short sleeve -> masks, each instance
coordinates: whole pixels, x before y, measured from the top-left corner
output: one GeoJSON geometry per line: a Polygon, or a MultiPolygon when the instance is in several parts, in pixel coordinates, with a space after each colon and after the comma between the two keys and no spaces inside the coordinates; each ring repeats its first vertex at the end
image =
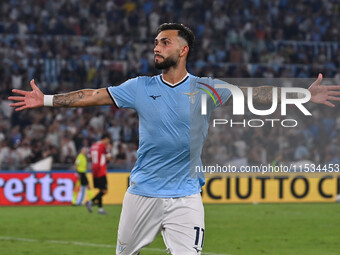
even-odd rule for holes
{"type": "MultiPolygon", "coordinates": [[[[225,88],[216,88],[216,90],[222,102],[222,105],[226,103],[230,97],[231,95],[231,91],[229,89],[225,88]]],[[[230,84],[226,82],[218,79],[214,79],[213,82],[214,82],[214,86],[215,88],[217,84],[230,84]]],[[[217,105],[221,106],[220,104],[217,105]]]]}
{"type": "Polygon", "coordinates": [[[80,163],[80,159],[79,155],[78,155],[75,161],[75,165],[79,165],[80,163]]]}
{"type": "Polygon", "coordinates": [[[104,155],[108,153],[108,151],[105,145],[103,143],[102,148],[102,152],[104,155]]]}
{"type": "Polygon", "coordinates": [[[131,108],[135,109],[135,99],[137,92],[137,88],[138,78],[133,78],[135,79],[130,79],[120,85],[115,87],[115,86],[108,87],[107,90],[112,99],[118,108],[131,108]]]}

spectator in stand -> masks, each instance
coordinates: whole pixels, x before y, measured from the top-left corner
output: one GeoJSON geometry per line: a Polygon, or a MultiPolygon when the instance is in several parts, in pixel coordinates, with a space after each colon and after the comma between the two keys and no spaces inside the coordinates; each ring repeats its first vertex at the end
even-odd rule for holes
{"type": "MultiPolygon", "coordinates": [[[[188,70],[201,76],[228,77],[309,77],[316,76],[316,72],[324,72],[326,77],[334,78],[336,85],[340,80],[340,32],[338,22],[340,3],[334,0],[316,1],[312,0],[260,1],[195,1],[195,5],[189,1],[141,1],[126,2],[107,0],[99,1],[75,0],[70,1],[34,0],[15,1],[2,1],[0,8],[0,98],[6,99],[11,87],[26,88],[29,80],[35,77],[43,87],[44,92],[51,94],[57,92],[116,84],[139,75],[154,75],[157,71],[152,68],[153,62],[152,52],[148,48],[152,47],[148,40],[153,27],[157,27],[160,23],[178,21],[197,29],[197,48],[202,49],[193,55],[188,70]]],[[[71,129],[80,130],[81,136],[72,135],[71,139],[75,141],[77,149],[81,148],[84,142],[97,140],[105,130],[109,130],[115,141],[123,142],[126,147],[138,143],[138,117],[120,109],[113,112],[99,112],[103,118],[116,120],[117,124],[110,126],[100,125],[101,131],[88,126],[90,119],[98,114],[98,109],[88,109],[82,114],[70,109],[63,111],[48,109],[26,113],[13,113],[9,110],[7,101],[2,99],[0,109],[0,141],[9,138],[15,126],[19,126],[18,136],[22,140],[33,137],[52,146],[55,166],[68,169],[74,160],[65,161],[60,146],[61,138],[71,129]],[[128,128],[124,123],[128,121],[128,128]]],[[[335,126],[328,126],[339,116],[333,111],[328,120],[322,120],[321,116],[315,118],[317,122],[309,124],[305,129],[312,131],[313,139],[307,148],[312,156],[311,148],[318,144],[315,152],[323,163],[326,143],[329,139],[323,128],[327,128],[329,134],[338,134],[335,126]]],[[[19,169],[27,168],[27,159],[20,158],[19,169]]],[[[281,139],[288,147],[292,146],[287,140],[287,134],[280,134],[281,139]]],[[[251,141],[254,137],[250,134],[246,141],[251,141]]],[[[280,148],[277,153],[283,153],[284,148],[280,148]]],[[[217,142],[222,146],[223,142],[220,138],[217,142]]],[[[32,152],[35,145],[30,142],[32,152]]],[[[20,146],[12,150],[19,150],[20,146]]]]}
{"type": "Polygon", "coordinates": [[[124,168],[126,167],[127,159],[127,155],[125,146],[120,143],[119,143],[117,147],[118,150],[116,156],[115,154],[114,163],[118,168],[124,168]]]}

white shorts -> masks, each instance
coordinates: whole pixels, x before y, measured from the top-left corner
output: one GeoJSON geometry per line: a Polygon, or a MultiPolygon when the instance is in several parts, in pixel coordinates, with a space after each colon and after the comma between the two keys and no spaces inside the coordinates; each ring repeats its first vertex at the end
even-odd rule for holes
{"type": "Polygon", "coordinates": [[[153,198],[136,195],[126,192],[121,213],[118,231],[118,237],[116,251],[116,255],[137,255],[141,249],[151,243],[159,232],[161,231],[168,252],[174,255],[194,255],[201,254],[204,238],[204,210],[201,195],[197,194],[178,198],[153,198]]]}

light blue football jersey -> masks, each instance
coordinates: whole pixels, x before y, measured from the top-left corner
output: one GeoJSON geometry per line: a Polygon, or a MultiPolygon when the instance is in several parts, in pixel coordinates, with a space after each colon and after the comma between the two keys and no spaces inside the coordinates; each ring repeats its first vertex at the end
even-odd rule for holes
{"type": "Polygon", "coordinates": [[[134,194],[150,197],[175,198],[199,193],[205,182],[204,174],[195,172],[196,166],[202,166],[201,155],[204,142],[208,133],[210,115],[214,109],[227,101],[231,94],[228,89],[214,89],[215,84],[220,84],[225,82],[209,78],[200,78],[189,74],[186,78],[174,86],[170,85],[162,79],[161,75],[150,77],[139,77],[131,79],[116,87],[112,86],[107,88],[110,95],[117,106],[121,108],[131,108],[137,110],[139,117],[139,148],[137,152],[137,160],[131,172],[128,192],[134,194]],[[215,100],[208,94],[207,98],[207,115],[201,115],[201,94],[207,94],[207,90],[212,94],[215,100]]]}

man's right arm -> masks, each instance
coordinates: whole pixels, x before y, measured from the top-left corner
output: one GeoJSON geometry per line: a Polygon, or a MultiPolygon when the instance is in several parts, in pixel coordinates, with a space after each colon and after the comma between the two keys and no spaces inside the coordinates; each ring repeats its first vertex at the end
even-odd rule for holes
{"type": "Polygon", "coordinates": [[[85,89],[64,94],[50,95],[44,95],[35,84],[33,79],[30,83],[33,91],[26,91],[14,89],[11,91],[14,93],[19,94],[19,96],[11,96],[7,98],[16,102],[10,104],[11,107],[15,107],[16,111],[33,108],[37,108],[45,106],[62,107],[84,107],[91,106],[108,105],[112,105],[113,102],[106,88],[96,89],[85,89]]]}
{"type": "Polygon", "coordinates": [[[64,94],[60,94],[56,95],[53,96],[53,106],[56,107],[85,107],[89,106],[108,105],[113,104],[113,102],[106,89],[104,88],[100,88],[102,89],[85,89],[64,94]]]}

